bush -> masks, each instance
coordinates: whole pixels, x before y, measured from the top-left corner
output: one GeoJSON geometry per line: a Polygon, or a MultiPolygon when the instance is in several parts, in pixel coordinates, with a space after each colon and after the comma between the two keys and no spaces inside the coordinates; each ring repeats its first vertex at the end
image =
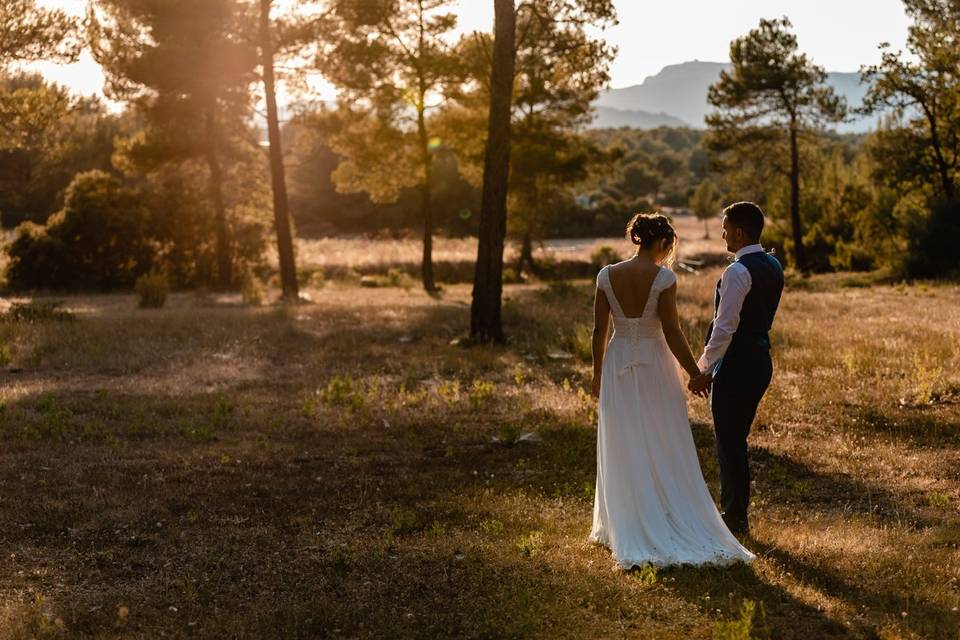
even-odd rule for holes
{"type": "Polygon", "coordinates": [[[502,282],[506,284],[518,283],[522,281],[515,268],[504,266],[502,273],[502,282]]]}
{"type": "Polygon", "coordinates": [[[404,290],[408,290],[416,286],[416,281],[407,273],[395,268],[391,268],[386,275],[386,280],[387,286],[404,288],[404,290]]]}
{"type": "Polygon", "coordinates": [[[21,224],[16,228],[14,241],[6,248],[10,259],[6,274],[8,285],[15,290],[32,289],[50,287],[52,283],[61,282],[65,267],[63,256],[65,252],[63,244],[59,239],[49,235],[45,226],[28,221],[21,224]]]}
{"type": "Polygon", "coordinates": [[[251,272],[247,271],[241,277],[241,296],[244,304],[255,306],[259,306],[263,304],[265,297],[264,288],[262,282],[251,272]]]}
{"type": "Polygon", "coordinates": [[[146,214],[136,194],[122,185],[118,179],[101,171],[90,171],[76,175],[68,188],[63,209],[50,217],[45,226],[26,222],[18,227],[15,239],[8,248],[10,260],[7,276],[9,286],[16,290],[43,288],[76,289],[108,289],[129,286],[152,266],[153,252],[145,234],[146,214]]]}
{"type": "Polygon", "coordinates": [[[614,248],[607,245],[602,245],[594,251],[591,257],[591,263],[598,268],[623,260],[620,255],[614,248]]]}
{"type": "Polygon", "coordinates": [[[135,283],[135,289],[138,299],[138,306],[141,308],[162,308],[165,303],[169,288],[167,277],[163,273],[154,271],[140,276],[135,283]]]}
{"type": "Polygon", "coordinates": [[[47,321],[72,321],[76,319],[75,315],[71,312],[60,308],[63,302],[57,301],[50,302],[13,302],[7,312],[0,316],[5,321],[28,324],[47,321]]]}
{"type": "Polygon", "coordinates": [[[385,275],[370,274],[361,276],[359,282],[359,286],[367,288],[398,287],[408,290],[416,286],[416,282],[410,275],[405,272],[395,268],[391,268],[385,275]]]}
{"type": "Polygon", "coordinates": [[[957,250],[957,240],[960,236],[960,200],[936,202],[928,215],[920,219],[916,229],[908,236],[909,241],[905,267],[907,274],[912,277],[935,277],[960,275],[960,254],[957,250]]]}

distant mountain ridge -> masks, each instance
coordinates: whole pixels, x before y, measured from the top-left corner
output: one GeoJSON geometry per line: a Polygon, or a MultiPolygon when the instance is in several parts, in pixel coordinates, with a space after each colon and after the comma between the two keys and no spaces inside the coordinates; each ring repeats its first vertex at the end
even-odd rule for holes
{"type": "Polygon", "coordinates": [[[650,129],[662,126],[675,127],[685,127],[690,125],[686,122],[677,117],[663,113],[650,113],[646,111],[627,109],[622,109],[594,104],[596,115],[591,127],[600,128],[608,128],[631,127],[641,129],[650,129]]]}
{"type": "MultiPolygon", "coordinates": [[[[687,126],[695,128],[705,128],[704,117],[714,109],[706,102],[708,89],[718,78],[722,70],[731,68],[729,63],[692,61],[664,67],[658,74],[646,78],[643,83],[624,88],[612,89],[602,92],[594,104],[597,114],[592,126],[596,128],[628,126],[643,129],[661,126],[687,126]]],[[[852,108],[861,106],[867,87],[860,84],[860,75],[855,72],[828,72],[827,82],[838,94],[846,98],[848,106],[852,108]]],[[[858,118],[838,126],[837,131],[861,133],[876,127],[877,116],[858,118]]]]}

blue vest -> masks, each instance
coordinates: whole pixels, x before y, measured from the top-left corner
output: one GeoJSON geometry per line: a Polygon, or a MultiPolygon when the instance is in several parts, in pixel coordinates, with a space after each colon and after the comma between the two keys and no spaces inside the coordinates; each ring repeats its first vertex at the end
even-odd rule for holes
{"type": "MultiPolygon", "coordinates": [[[[784,273],[780,262],[773,256],[764,252],[754,252],[742,256],[737,261],[748,269],[751,277],[751,287],[745,298],[740,314],[740,320],[724,359],[736,354],[761,349],[768,352],[770,348],[769,335],[780,300],[784,284],[784,273]]],[[[715,297],[715,316],[720,302],[720,282],[718,282],[715,297]]],[[[705,343],[708,343],[713,330],[713,321],[710,322],[705,343]]]]}

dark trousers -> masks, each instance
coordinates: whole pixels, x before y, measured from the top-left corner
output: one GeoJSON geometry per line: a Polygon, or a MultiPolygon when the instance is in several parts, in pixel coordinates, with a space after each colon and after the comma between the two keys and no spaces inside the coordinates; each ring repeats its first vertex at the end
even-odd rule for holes
{"type": "Polygon", "coordinates": [[[714,423],[721,484],[720,502],[725,522],[733,529],[746,529],[748,508],[750,497],[750,473],[747,440],[758,406],[772,378],[772,363],[768,349],[758,349],[745,352],[727,353],[714,380],[710,398],[710,402],[714,423]]]}

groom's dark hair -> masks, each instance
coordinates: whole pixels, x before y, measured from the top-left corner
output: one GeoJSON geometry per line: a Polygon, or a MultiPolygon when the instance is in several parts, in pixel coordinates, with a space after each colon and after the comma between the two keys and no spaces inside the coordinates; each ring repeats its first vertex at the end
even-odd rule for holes
{"type": "Polygon", "coordinates": [[[749,239],[755,242],[759,242],[764,226],[764,215],[761,209],[757,204],[747,201],[741,201],[728,206],[723,211],[731,224],[743,230],[749,239]]]}

